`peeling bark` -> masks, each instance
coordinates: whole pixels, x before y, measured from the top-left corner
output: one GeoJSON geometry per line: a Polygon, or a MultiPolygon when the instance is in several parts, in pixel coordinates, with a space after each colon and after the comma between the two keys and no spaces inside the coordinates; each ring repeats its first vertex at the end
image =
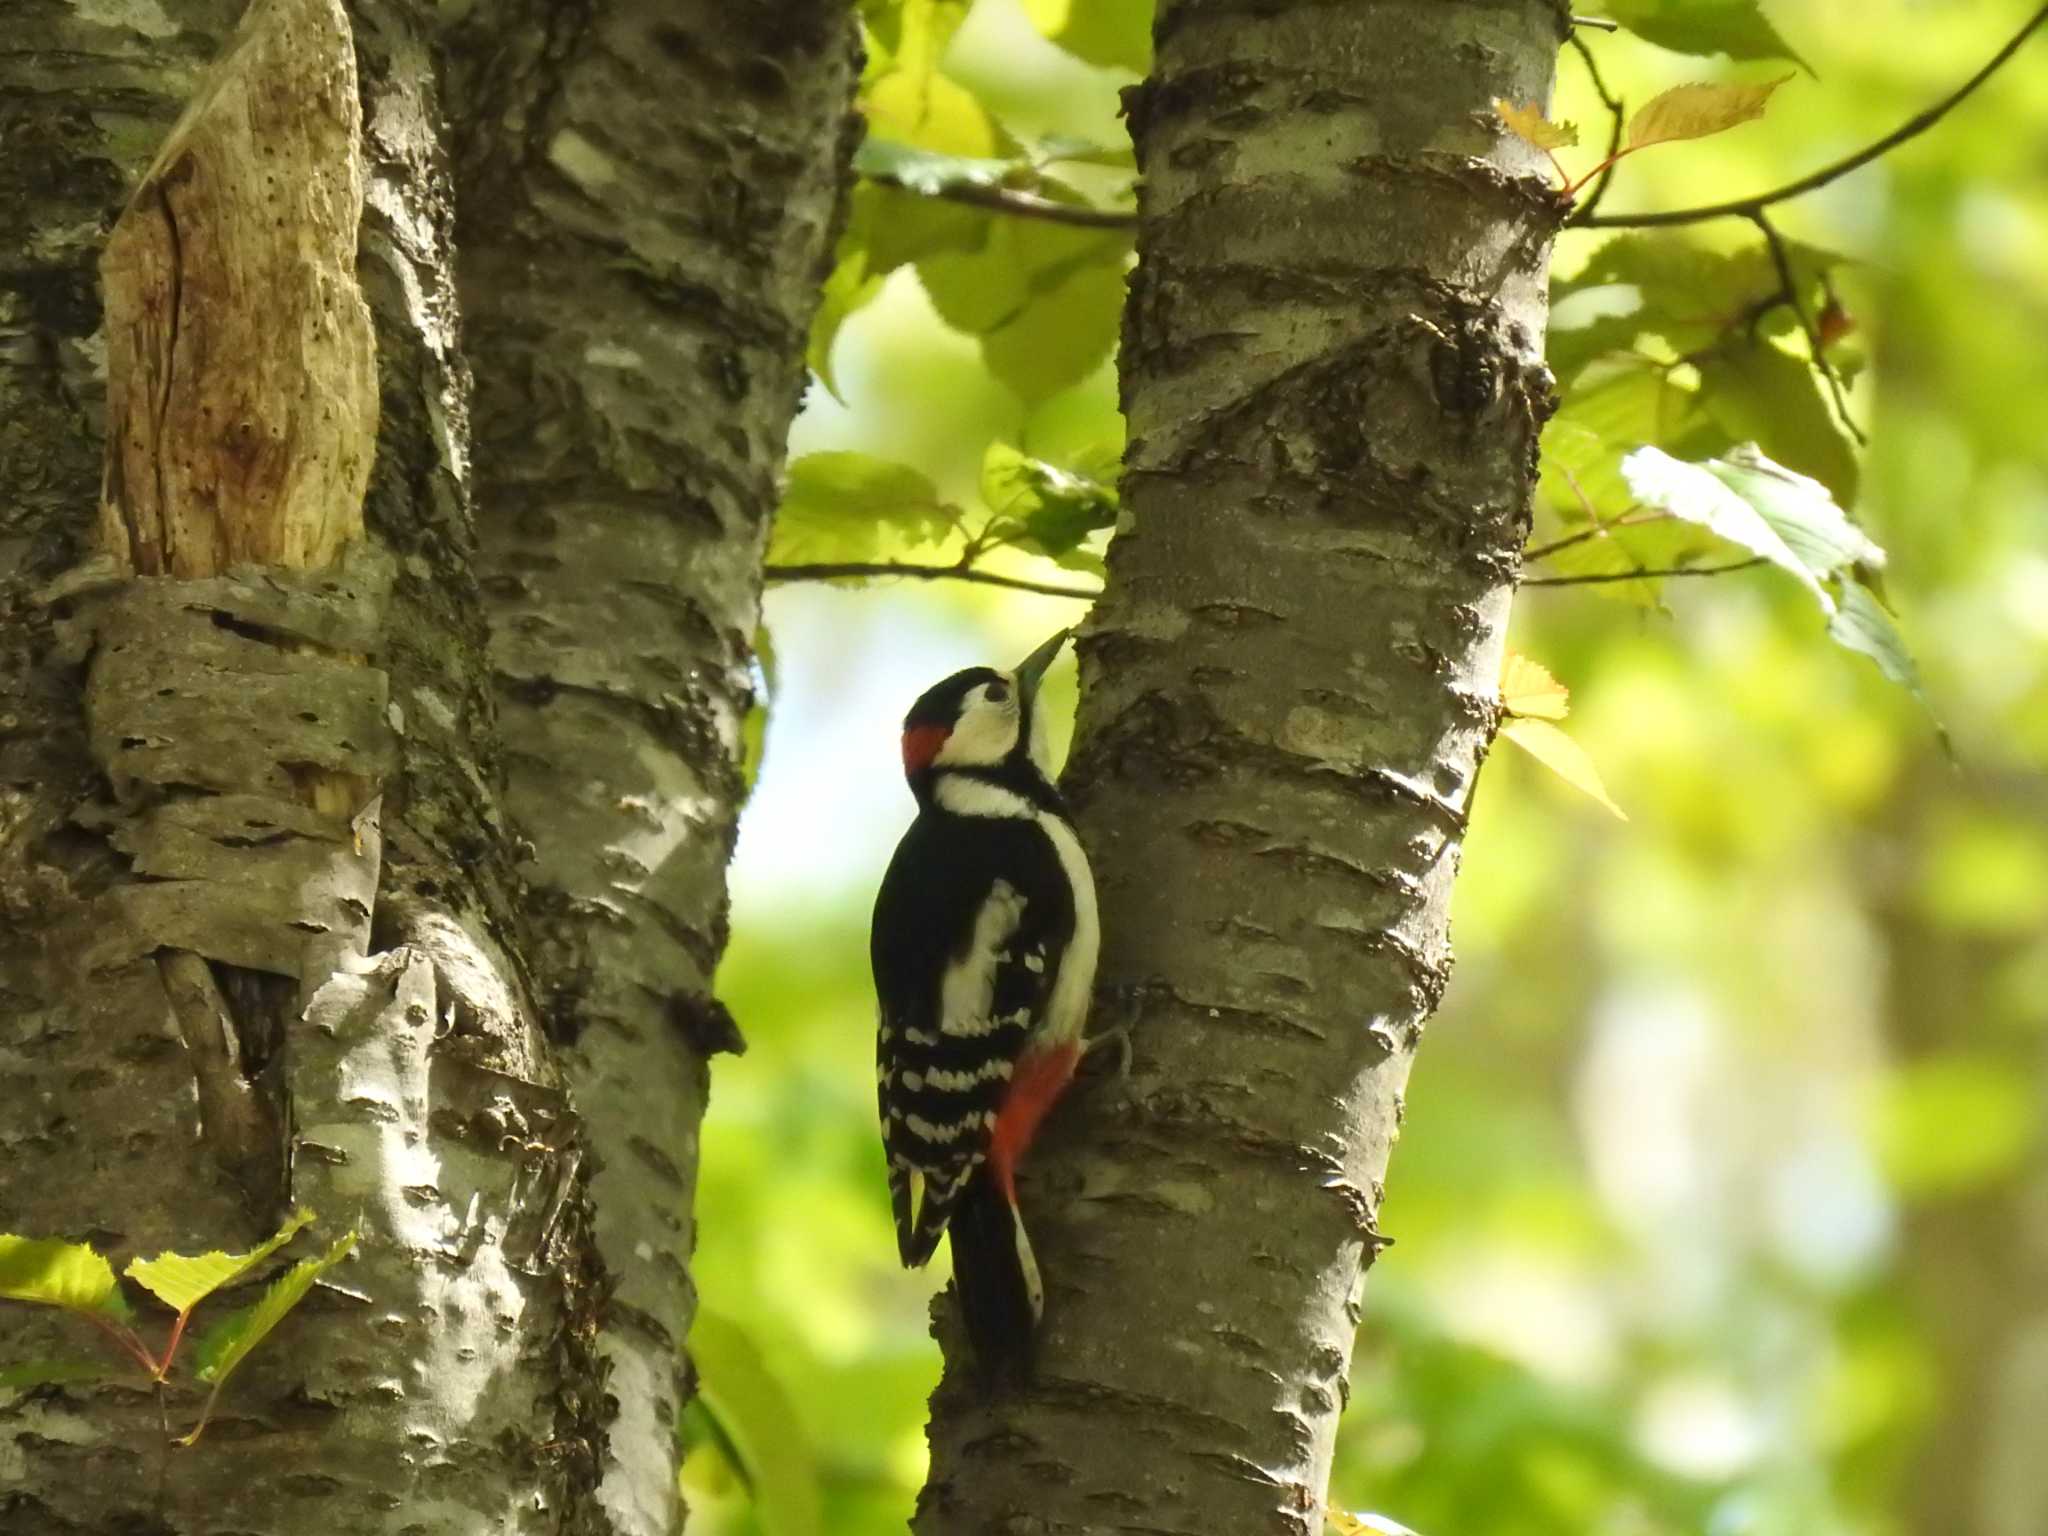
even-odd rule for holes
{"type": "Polygon", "coordinates": [[[1086,1082],[1053,1120],[1024,1198],[1048,1284],[1038,1380],[993,1400],[977,1392],[946,1307],[948,1374],[934,1400],[932,1470],[914,1526],[923,1536],[990,1531],[1319,1532],[1334,1437],[1410,1054],[1449,977],[1448,902],[1473,785],[1496,722],[1496,679],[1550,390],[1541,347],[1553,207],[1532,151],[1502,136],[1490,100],[1546,101],[1564,16],[1546,0],[1247,5],[1183,0],[1160,7],[1155,76],[1129,100],[1142,177],[1139,250],[1120,361],[1130,440],[1108,591],[1080,638],[1085,688],[1068,783],[1099,876],[1105,937],[1095,1028],[1134,1020],[1130,1080],[1086,1082]]]}
{"type": "MultiPolygon", "coordinates": [[[[392,0],[259,0],[210,76],[240,0],[128,8],[101,28],[55,0],[25,0],[0,71],[0,196],[0,644],[0,1056],[16,1089],[0,1113],[3,1224],[129,1253],[248,1246],[289,1202],[363,1234],[356,1253],[238,1375],[198,1453],[169,1450],[150,1393],[93,1385],[0,1393],[0,1525],[9,1530],[670,1531],[703,1058],[732,1034],[708,991],[719,948],[763,540],[852,142],[853,24],[844,3],[438,7],[392,0]],[[90,267],[130,186],[137,188],[107,248],[105,341],[90,267]]],[[[9,1358],[67,1353],[62,1332],[11,1309],[0,1317],[9,1358]]]]}
{"type": "Polygon", "coordinates": [[[710,992],[725,937],[725,875],[743,795],[739,767],[766,530],[803,377],[803,344],[831,254],[855,131],[850,99],[859,64],[850,8],[839,0],[604,0],[567,22],[552,4],[529,5],[513,27],[499,6],[451,41],[459,119],[458,186],[467,349],[475,370],[481,584],[492,625],[490,657],[504,742],[507,812],[532,849],[524,920],[546,1017],[577,1101],[589,1110],[599,1248],[616,1285],[598,1342],[619,1416],[600,1496],[617,1530],[666,1532],[676,1519],[676,1417],[687,1396],[681,1348],[693,1312],[691,1215],[708,1054],[732,1034],[710,992]]]}
{"type": "MultiPolygon", "coordinates": [[[[589,1337],[602,1298],[568,1103],[539,1036],[511,948],[510,857],[490,789],[488,689],[467,544],[466,377],[455,344],[447,186],[428,38],[414,6],[258,0],[132,199],[107,249],[108,453],[98,555],[34,585],[94,506],[80,475],[34,505],[29,558],[9,589],[10,690],[52,728],[48,740],[9,741],[0,895],[16,923],[0,942],[8,1064],[26,1114],[8,1117],[0,1199],[11,1225],[129,1253],[248,1246],[290,1201],[361,1234],[356,1252],[237,1373],[199,1449],[171,1447],[196,1405],[117,1382],[8,1393],[0,1404],[0,1521],[10,1531],[389,1530],[396,1510],[415,1531],[603,1529],[593,1498],[605,1413],[589,1337]]],[[[17,399],[63,399],[66,347],[90,355],[90,310],[45,319],[30,308],[30,345],[58,366],[7,378],[17,399]]],[[[8,1352],[79,1354],[58,1323],[8,1313],[8,1352]]],[[[10,439],[4,474],[38,489],[35,450],[10,439]]],[[[32,262],[56,203],[27,200],[24,238],[32,262]]],[[[88,115],[71,124],[74,155],[98,150],[88,115]]],[[[104,76],[117,104],[130,87],[110,56],[104,76]]]]}

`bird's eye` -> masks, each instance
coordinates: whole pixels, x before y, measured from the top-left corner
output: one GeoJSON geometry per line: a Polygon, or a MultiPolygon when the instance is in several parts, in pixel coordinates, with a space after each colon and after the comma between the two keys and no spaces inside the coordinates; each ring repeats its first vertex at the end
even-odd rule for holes
{"type": "Polygon", "coordinates": [[[985,689],[985,698],[992,703],[1003,703],[1010,697],[1010,688],[1008,684],[999,680],[988,683],[985,689]]]}

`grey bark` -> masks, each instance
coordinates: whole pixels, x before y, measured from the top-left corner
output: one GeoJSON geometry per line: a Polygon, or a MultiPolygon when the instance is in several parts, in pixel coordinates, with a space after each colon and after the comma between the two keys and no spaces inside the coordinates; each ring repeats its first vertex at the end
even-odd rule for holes
{"type": "Polygon", "coordinates": [[[740,1044],[710,985],[726,936],[725,873],[743,796],[740,769],[766,530],[804,377],[804,341],[832,252],[853,141],[857,37],[843,0],[607,0],[561,26],[552,0],[538,0],[509,28],[505,6],[482,12],[452,40],[467,351],[475,371],[481,581],[505,759],[507,813],[532,849],[524,927],[548,1025],[577,1103],[604,1109],[588,1120],[600,1252],[615,1286],[598,1342],[620,1418],[601,1496],[621,1530],[666,1530],[675,1515],[675,1417],[687,1394],[681,1349],[693,1309],[691,1204],[710,1053],[740,1044]]]}
{"type": "MultiPolygon", "coordinates": [[[[34,0],[12,14],[0,68],[0,792],[0,1227],[95,1242],[115,1255],[248,1247],[294,1202],[362,1235],[355,1255],[240,1372],[199,1449],[171,1451],[153,1394],[129,1384],[0,1391],[0,1528],[15,1530],[658,1531],[674,1527],[675,1351],[687,1320],[687,1225],[711,966],[738,787],[734,763],[759,550],[841,165],[852,50],[837,8],[734,40],[766,54],[744,106],[693,91],[690,122],[656,112],[660,60],[635,50],[635,26],[684,54],[703,16],[652,29],[652,5],[572,18],[501,8],[499,70],[462,73],[456,95],[476,116],[453,174],[430,6],[361,0],[349,7],[362,110],[360,284],[376,326],[379,435],[358,537],[329,565],[251,565],[155,579],[90,546],[106,397],[95,265],[111,221],[242,9],[234,0],[84,9],[34,0]],[[630,55],[657,171],[592,198],[542,153],[621,83],[604,68],[630,55]],[[585,711],[628,713],[636,779],[540,696],[590,687],[585,711]],[[749,170],[753,217],[702,230],[749,170]],[[593,352],[629,333],[655,360],[637,373],[593,352]],[[457,201],[478,215],[475,261],[455,268],[457,201]],[[472,412],[507,463],[472,474],[472,412]],[[745,337],[695,289],[731,282],[745,337]],[[595,538],[539,549],[538,524],[556,518],[595,538]],[[786,131],[767,104],[778,71],[790,93],[786,131]],[[496,727],[503,702],[518,756],[508,772],[496,727]],[[702,611],[684,645],[660,625],[702,611]],[[505,371],[472,400],[472,367],[505,371]]],[[[89,1354],[61,1320],[0,1310],[0,1357],[89,1354]]],[[[191,410],[198,453],[262,461],[246,424],[191,410]]],[[[175,350],[202,332],[173,324],[166,347],[182,380],[237,361],[175,350]]],[[[178,318],[209,295],[169,285],[178,318]]]]}
{"type": "Polygon", "coordinates": [[[1490,101],[1547,101],[1564,16],[1545,0],[1252,5],[1185,1],[1160,8],[1155,73],[1130,104],[1141,169],[1140,236],[1120,362],[1130,441],[1108,590],[1080,637],[1084,692],[1068,783],[1101,885],[1105,941],[1095,1027],[1132,1020],[1135,1062],[1127,1083],[1091,1076],[1053,1118],[1024,1195],[1048,1285],[1037,1382],[992,1400],[979,1394],[948,1326],[948,1375],[934,1401],[931,1473],[914,1527],[921,1532],[1317,1532],[1334,1439],[1410,1053],[1449,976],[1448,900],[1474,781],[1496,723],[1498,669],[1551,384],[1541,362],[1547,252],[1556,214],[1532,151],[1501,134],[1490,101]]]}
{"type": "MultiPolygon", "coordinates": [[[[408,6],[363,4],[350,21],[330,0],[263,0],[194,110],[249,120],[239,160],[175,144],[138,200],[136,217],[168,209],[138,319],[116,319],[117,431],[97,560],[76,563],[97,496],[94,261],[111,215],[167,124],[113,138],[101,124],[161,78],[183,96],[201,82],[125,49],[133,37],[52,15],[21,59],[74,76],[67,101],[23,95],[23,122],[53,141],[50,181],[22,188],[14,293],[61,281],[75,305],[24,320],[25,368],[9,384],[53,436],[9,443],[8,484],[40,490],[10,592],[11,685],[48,734],[13,740],[8,785],[20,804],[8,844],[7,1031],[14,1085],[0,1198],[11,1225],[128,1254],[247,1247],[293,1202],[361,1235],[355,1257],[238,1373],[198,1448],[174,1451],[160,1425],[189,1426],[198,1405],[121,1382],[13,1394],[0,1412],[8,1530],[584,1529],[603,1429],[596,1368],[579,1325],[599,1301],[585,1210],[565,1150],[573,1125],[505,949],[514,886],[489,787],[480,623],[467,591],[466,381],[454,342],[447,186],[436,155],[437,92],[420,17],[408,6]],[[375,321],[379,424],[367,500],[357,458],[291,434],[289,418],[339,426],[352,395],[315,370],[301,321],[357,313],[355,197],[362,196],[360,283],[375,321]],[[298,570],[282,539],[259,566],[231,530],[260,523],[259,489],[290,486],[275,515],[340,506],[354,525],[337,560],[298,570]],[[311,199],[349,222],[334,270],[304,224],[305,295],[249,258],[269,200],[276,220],[311,217],[292,201],[324,167],[337,181],[311,199]],[[264,397],[228,408],[236,378],[261,372],[264,397]],[[65,241],[60,272],[33,270],[52,237],[65,241]],[[137,444],[136,420],[162,428],[162,441],[137,444]]],[[[79,1355],[89,1346],[9,1310],[8,1350],[79,1355]]],[[[226,13],[194,6],[195,19],[225,29],[226,13]]]]}

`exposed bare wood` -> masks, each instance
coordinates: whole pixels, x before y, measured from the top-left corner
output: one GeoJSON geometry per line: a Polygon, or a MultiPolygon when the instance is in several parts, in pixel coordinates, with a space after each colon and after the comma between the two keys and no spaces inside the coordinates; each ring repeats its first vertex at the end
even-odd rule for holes
{"type": "Polygon", "coordinates": [[[354,276],[362,206],[361,120],[351,31],[339,0],[255,0],[232,44],[183,115],[113,230],[102,265],[108,345],[108,447],[101,513],[101,543],[140,573],[198,578],[247,561],[303,568],[327,563],[362,527],[362,505],[376,438],[377,389],[370,315],[354,276]]]}

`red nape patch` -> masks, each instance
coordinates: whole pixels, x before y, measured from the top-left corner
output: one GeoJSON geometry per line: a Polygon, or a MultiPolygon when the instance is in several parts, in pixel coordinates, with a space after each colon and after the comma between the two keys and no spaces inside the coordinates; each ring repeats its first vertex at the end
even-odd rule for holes
{"type": "Polygon", "coordinates": [[[1035,1051],[1028,1050],[1019,1060],[992,1131],[988,1158],[1003,1196],[1014,1206],[1016,1202],[1014,1175],[1045,1116],[1070,1083],[1082,1051],[1079,1041],[1035,1051]]]}
{"type": "Polygon", "coordinates": [[[942,725],[915,726],[902,734],[902,757],[906,776],[914,776],[927,768],[943,746],[950,734],[950,728],[942,725]]]}

